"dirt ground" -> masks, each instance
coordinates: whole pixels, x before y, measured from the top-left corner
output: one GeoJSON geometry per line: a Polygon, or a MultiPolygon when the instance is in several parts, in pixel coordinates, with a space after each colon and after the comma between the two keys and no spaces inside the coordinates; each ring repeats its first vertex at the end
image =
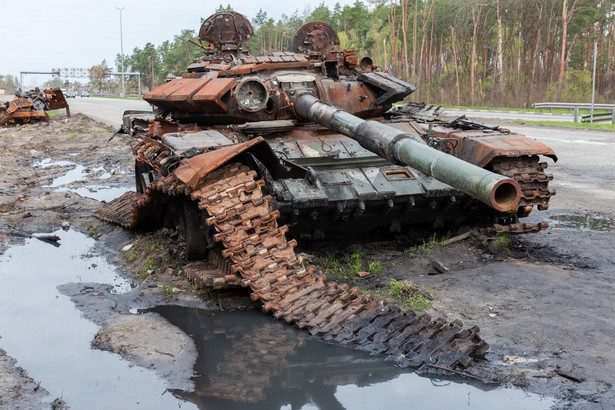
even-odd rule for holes
{"type": "MultiPolygon", "coordinates": [[[[556,408],[607,409],[615,402],[615,318],[612,300],[615,268],[613,214],[585,216],[607,220],[612,230],[549,229],[538,234],[511,237],[508,241],[495,242],[490,238],[472,238],[449,245],[435,243],[419,246],[397,241],[362,244],[360,248],[362,268],[369,271],[369,262],[377,262],[382,267],[364,278],[352,277],[354,284],[385,296],[389,280],[409,281],[429,291],[432,301],[427,313],[452,319],[461,319],[466,326],[478,325],[490,348],[486,361],[477,363],[470,372],[482,378],[521,386],[530,392],[556,397],[556,408]]],[[[149,304],[159,301],[217,307],[227,302],[213,302],[210,294],[201,300],[184,277],[176,275],[181,264],[182,247],[171,232],[133,235],[95,220],[90,214],[102,204],[98,201],[52,187],[53,181],[78,165],[83,166],[86,177],[67,186],[74,189],[99,182],[107,186],[131,187],[134,181],[130,138],[122,135],[106,143],[113,130],[82,115],[69,118],[59,115],[50,122],[0,129],[0,253],[34,232],[51,232],[65,226],[99,238],[98,243],[127,273],[144,280],[140,289],[130,294],[132,298],[152,298],[149,304]],[[120,249],[131,243],[143,252],[129,261],[120,249]],[[156,272],[142,274],[144,261],[155,258],[156,272]],[[164,243],[164,249],[146,251],[144,243],[164,243]],[[170,292],[161,298],[161,287],[170,292]]],[[[48,394],[0,349],[0,408],[36,408],[48,394]]],[[[93,342],[96,347],[117,352],[137,364],[141,363],[138,340],[120,345],[112,338],[126,336],[126,329],[136,329],[137,325],[101,306],[93,307],[75,295],[73,300],[89,319],[104,327],[93,342]]],[[[357,249],[356,245],[332,244],[317,249],[302,249],[324,274],[332,254],[341,261],[357,249]]],[[[536,218],[566,214],[566,206],[554,207],[536,218]]],[[[159,360],[153,363],[163,373],[179,363],[159,360]]],[[[184,339],[161,338],[163,343],[189,346],[190,342],[184,339]]]]}

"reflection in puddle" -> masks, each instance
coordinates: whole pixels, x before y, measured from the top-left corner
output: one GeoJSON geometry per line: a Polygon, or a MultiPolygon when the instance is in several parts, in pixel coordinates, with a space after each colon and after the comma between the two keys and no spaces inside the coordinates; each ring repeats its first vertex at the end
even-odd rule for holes
{"type": "Polygon", "coordinates": [[[44,160],[36,162],[33,167],[47,168],[53,166],[74,166],[74,168],[70,170],[65,174],[54,179],[49,187],[55,188],[86,179],[90,175],[98,174],[97,179],[109,179],[112,175],[103,167],[87,168],[82,165],[69,161],[55,161],[53,162],[48,158],[44,160]]]}
{"type": "Polygon", "coordinates": [[[86,180],[96,174],[96,179],[103,180],[111,178],[112,174],[103,167],[87,168],[82,165],[69,161],[53,161],[49,158],[34,163],[34,167],[47,168],[53,166],[73,166],[73,168],[65,173],[65,174],[54,179],[50,185],[43,187],[50,188],[57,188],[57,191],[64,192],[73,192],[78,194],[83,197],[95,199],[99,201],[110,201],[122,195],[130,189],[125,187],[115,187],[99,185],[90,185],[77,188],[67,187],[72,183],[86,180]]]}
{"type": "Polygon", "coordinates": [[[90,344],[99,327],[82,317],[81,313],[68,297],[59,293],[56,286],[71,282],[83,283],[87,282],[108,283],[110,292],[121,293],[129,290],[130,284],[119,276],[106,260],[93,252],[93,240],[77,232],[60,230],[53,233],[61,238],[57,248],[36,239],[26,239],[25,246],[9,248],[0,258],[0,279],[2,294],[0,301],[0,347],[17,360],[17,365],[22,367],[51,394],[50,400],[60,396],[74,409],[112,409],[145,408],[149,409],[194,408],[193,405],[175,397],[165,389],[164,383],[152,371],[131,365],[118,355],[107,352],[91,349],[90,344]]]}
{"type": "Polygon", "coordinates": [[[132,188],[126,187],[112,187],[108,186],[88,185],[88,186],[77,188],[69,188],[63,187],[58,189],[58,191],[65,192],[73,192],[85,198],[91,198],[100,201],[110,202],[112,200],[122,195],[126,192],[132,190],[132,188]]]}
{"type": "Polygon", "coordinates": [[[161,305],[153,310],[194,338],[199,354],[195,369],[195,392],[174,391],[175,394],[207,409],[347,409],[437,408],[500,409],[547,409],[554,401],[514,389],[497,389],[480,384],[471,384],[466,381],[444,381],[422,377],[365,353],[338,346],[329,345],[259,312],[213,312],[161,305]]]}
{"type": "Polygon", "coordinates": [[[562,229],[573,229],[585,231],[611,231],[615,230],[615,220],[606,218],[601,218],[590,215],[580,215],[565,214],[561,215],[550,216],[550,227],[562,229]]]}

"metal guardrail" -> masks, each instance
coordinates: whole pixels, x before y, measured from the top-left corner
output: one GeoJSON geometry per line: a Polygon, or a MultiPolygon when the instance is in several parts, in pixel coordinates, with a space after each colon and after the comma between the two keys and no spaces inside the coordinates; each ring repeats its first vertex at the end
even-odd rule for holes
{"type": "MultiPolygon", "coordinates": [[[[540,103],[535,103],[532,107],[540,109],[546,108],[551,109],[555,108],[564,109],[574,109],[576,108],[591,109],[592,105],[591,103],[569,103],[547,102],[540,103]]],[[[593,104],[593,109],[604,110],[615,110],[615,104],[593,104]]]]}
{"type": "MultiPolygon", "coordinates": [[[[615,114],[611,113],[607,113],[597,114],[594,113],[593,116],[593,122],[612,121],[615,125],[615,114]]],[[[581,122],[586,123],[592,121],[592,114],[587,114],[589,115],[583,115],[581,118],[581,122]]]]}
{"type": "Polygon", "coordinates": [[[574,122],[579,122],[579,109],[588,110],[602,110],[611,111],[610,117],[606,114],[590,114],[588,120],[584,115],[580,122],[606,121],[611,120],[611,124],[615,124],[615,104],[603,104],[581,103],[562,103],[546,102],[544,103],[536,103],[532,106],[539,109],[541,113],[543,109],[555,109],[574,110],[574,122]]]}
{"type": "MultiPolygon", "coordinates": [[[[574,122],[579,122],[579,109],[591,110],[593,106],[593,110],[602,110],[611,111],[610,117],[606,114],[593,114],[593,121],[607,121],[610,119],[612,124],[615,124],[615,104],[603,104],[581,103],[569,103],[547,102],[533,104],[533,107],[541,110],[546,109],[565,109],[574,110],[574,122]]],[[[588,122],[592,121],[590,114],[590,119],[585,119],[586,115],[581,120],[581,122],[588,122]]]]}

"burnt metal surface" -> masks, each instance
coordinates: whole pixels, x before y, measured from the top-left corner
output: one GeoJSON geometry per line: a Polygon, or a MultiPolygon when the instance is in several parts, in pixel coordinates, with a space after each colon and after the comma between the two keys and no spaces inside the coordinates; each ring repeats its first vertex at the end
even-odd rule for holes
{"type": "Polygon", "coordinates": [[[13,100],[5,104],[4,106],[0,105],[0,125],[8,125],[38,121],[49,121],[49,117],[46,112],[48,110],[54,110],[64,108],[67,110],[67,116],[71,116],[68,108],[68,104],[60,88],[40,90],[36,89],[24,92],[19,90],[17,91],[13,100]]]}
{"type": "Polygon", "coordinates": [[[199,39],[210,43],[215,47],[221,50],[235,50],[245,41],[252,37],[253,33],[253,29],[251,24],[247,18],[241,14],[232,11],[220,12],[211,16],[203,22],[199,31],[199,39]]]}
{"type": "Polygon", "coordinates": [[[315,53],[325,53],[331,50],[336,46],[339,46],[340,42],[337,33],[332,27],[325,23],[321,22],[311,22],[304,25],[298,30],[293,38],[291,45],[291,49],[293,52],[306,54],[315,53]]]}
{"type": "Polygon", "coordinates": [[[413,123],[414,128],[428,136],[427,141],[429,145],[441,151],[449,153],[465,161],[490,170],[494,172],[514,179],[520,186],[521,197],[518,206],[518,216],[528,216],[535,205],[539,210],[548,210],[550,198],[556,194],[555,190],[548,187],[549,182],[553,179],[553,175],[545,172],[548,166],[546,162],[540,160],[540,155],[550,158],[557,162],[557,157],[551,148],[538,141],[499,127],[475,129],[461,128],[446,128],[440,125],[435,125],[430,128],[424,123],[413,123]]]}
{"type": "MultiPolygon", "coordinates": [[[[437,364],[451,369],[468,367],[475,356],[484,356],[489,346],[480,338],[478,327],[464,328],[460,321],[449,322],[441,318],[433,319],[428,315],[416,316],[412,311],[404,312],[395,306],[389,308],[384,300],[374,300],[370,294],[362,294],[359,288],[350,289],[348,285],[328,282],[321,276],[316,276],[312,267],[304,267],[301,258],[294,253],[295,241],[286,239],[287,227],[276,224],[280,212],[270,210],[271,197],[262,193],[263,180],[255,180],[256,173],[243,165],[234,163],[223,166],[204,177],[195,190],[191,189],[171,174],[155,181],[131,208],[134,215],[131,221],[143,220],[149,216],[150,202],[159,201],[161,193],[168,197],[189,196],[208,216],[204,222],[215,229],[214,240],[222,246],[221,255],[230,261],[230,270],[241,283],[252,290],[251,298],[262,303],[264,311],[271,312],[274,316],[322,338],[384,356],[402,366],[419,366],[425,363],[437,364]]],[[[206,286],[207,280],[213,283],[215,279],[202,279],[210,275],[193,272],[191,276],[197,285],[206,286]]],[[[231,275],[223,274],[216,284],[221,287],[232,280],[231,275]]],[[[107,213],[105,220],[113,220],[107,213]]]]}

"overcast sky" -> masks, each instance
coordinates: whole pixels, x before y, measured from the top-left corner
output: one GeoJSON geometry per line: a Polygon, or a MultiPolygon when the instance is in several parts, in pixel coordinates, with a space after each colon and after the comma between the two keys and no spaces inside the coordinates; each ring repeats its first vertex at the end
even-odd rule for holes
{"type": "MultiPolygon", "coordinates": [[[[123,47],[125,54],[130,54],[135,47],[141,47],[150,42],[157,46],[166,40],[171,40],[184,29],[199,31],[201,17],[205,18],[212,14],[220,4],[229,5],[252,20],[260,8],[277,21],[284,14],[291,16],[297,9],[301,17],[307,8],[314,8],[322,2],[331,9],[338,1],[341,5],[352,4],[355,0],[295,0],[291,1],[269,0],[113,0],[108,2],[103,0],[2,0],[0,8],[0,74],[11,74],[19,78],[21,71],[36,71],[49,72],[53,68],[89,68],[106,60],[108,65],[115,69],[115,57],[120,51],[120,13],[115,7],[122,7],[123,47]]],[[[25,75],[24,88],[46,81],[50,76],[25,75]]]]}

